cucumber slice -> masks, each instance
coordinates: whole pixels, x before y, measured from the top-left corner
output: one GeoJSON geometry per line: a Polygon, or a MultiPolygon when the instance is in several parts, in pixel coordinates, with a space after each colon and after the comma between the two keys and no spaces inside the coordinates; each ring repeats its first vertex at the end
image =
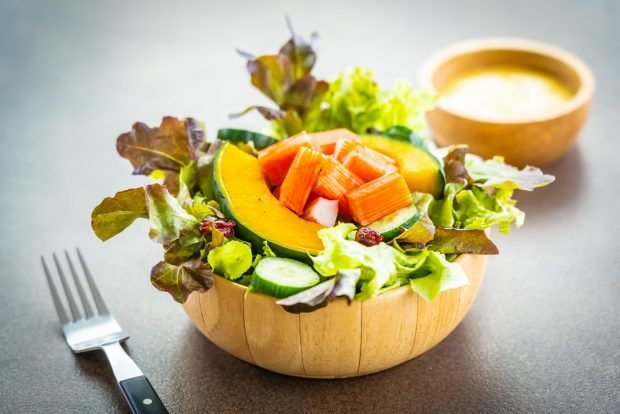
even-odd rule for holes
{"type": "Polygon", "coordinates": [[[219,129],[217,135],[218,139],[235,143],[247,143],[252,142],[257,150],[260,150],[278,141],[277,140],[269,136],[254,132],[240,129],[233,129],[227,128],[225,129],[219,129]]]}
{"type": "Polygon", "coordinates": [[[320,279],[317,273],[309,266],[295,260],[283,258],[272,258],[268,257],[262,259],[256,267],[252,276],[251,285],[256,290],[278,298],[282,298],[290,296],[313,286],[319,283],[320,279]]]}
{"type": "Polygon", "coordinates": [[[412,204],[370,224],[368,227],[376,231],[381,234],[385,242],[390,241],[414,225],[419,220],[420,215],[414,204],[412,204]]]}

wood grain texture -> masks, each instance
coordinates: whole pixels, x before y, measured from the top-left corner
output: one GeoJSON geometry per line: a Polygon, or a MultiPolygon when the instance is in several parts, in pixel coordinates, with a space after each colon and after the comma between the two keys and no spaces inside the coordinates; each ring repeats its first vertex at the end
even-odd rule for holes
{"type": "Polygon", "coordinates": [[[199,294],[200,304],[205,330],[205,335],[216,345],[238,358],[251,363],[255,363],[253,359],[246,340],[244,314],[244,299],[246,288],[216,275],[213,287],[206,292],[199,294]]]}
{"type": "Polygon", "coordinates": [[[300,314],[300,330],[304,368],[307,376],[326,378],[355,376],[358,372],[360,360],[362,313],[360,301],[355,300],[349,305],[345,299],[339,298],[332,302],[326,307],[313,312],[300,314]]]}
{"type": "Polygon", "coordinates": [[[519,39],[490,38],[467,41],[450,46],[434,54],[425,61],[419,72],[419,81],[422,86],[431,90],[441,91],[443,86],[466,71],[490,65],[503,64],[519,65],[549,74],[565,85],[574,95],[557,110],[534,118],[503,122],[480,119],[458,113],[443,106],[440,99],[435,109],[427,113],[428,124],[439,147],[466,143],[472,152],[486,158],[496,155],[503,155],[508,163],[522,167],[526,165],[544,166],[558,160],[572,148],[587,117],[594,90],[594,79],[590,70],[584,62],[567,51],[547,44],[519,39]]]}
{"type": "Polygon", "coordinates": [[[201,307],[200,302],[200,292],[194,292],[190,294],[186,302],[182,305],[184,309],[197,328],[205,335],[207,334],[206,327],[202,315],[201,307]]]}
{"type": "Polygon", "coordinates": [[[292,375],[305,375],[302,357],[300,330],[300,315],[282,311],[281,306],[277,305],[272,297],[260,293],[248,292],[245,297],[244,306],[244,316],[247,341],[252,357],[257,365],[274,371],[292,375]]]}
{"type": "Polygon", "coordinates": [[[403,286],[363,302],[355,300],[349,305],[344,298],[336,299],[326,307],[310,313],[294,314],[288,313],[276,304],[276,299],[262,294],[247,292],[246,288],[216,276],[213,288],[205,293],[193,293],[184,308],[199,329],[215,344],[238,358],[270,370],[289,375],[313,378],[339,378],[363,375],[387,369],[419,355],[439,343],[455,328],[469,309],[479,289],[487,258],[483,256],[462,255],[456,261],[464,270],[470,281],[470,285],[442,292],[434,302],[427,302],[412,292],[409,286],[403,286]]]}
{"type": "Polygon", "coordinates": [[[362,336],[359,375],[375,372],[401,363],[409,359],[410,350],[416,334],[416,325],[418,309],[417,295],[407,286],[399,288],[385,293],[373,299],[362,302],[362,336]]]}

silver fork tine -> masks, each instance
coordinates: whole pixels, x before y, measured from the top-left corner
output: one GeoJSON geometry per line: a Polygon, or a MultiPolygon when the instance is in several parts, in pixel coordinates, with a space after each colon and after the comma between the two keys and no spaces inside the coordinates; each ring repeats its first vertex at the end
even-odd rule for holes
{"type": "Polygon", "coordinates": [[[52,280],[50,272],[42,255],[41,257],[41,261],[44,271],[49,287],[55,308],[62,325],[69,323],[69,320],[64,307],[61,302],[57,291],[55,286],[52,280]]]}
{"type": "Polygon", "coordinates": [[[81,319],[81,315],[68,284],[64,273],[55,253],[54,252],[53,257],[55,262],[66,296],[72,316],[73,316],[73,322],[77,321],[77,320],[81,319]]]}
{"type": "Polygon", "coordinates": [[[88,299],[84,291],[81,283],[73,265],[67,250],[65,250],[65,254],[67,262],[75,284],[85,312],[87,319],[93,317],[94,313],[91,307],[88,299]]]}
{"type": "Polygon", "coordinates": [[[82,267],[89,286],[95,302],[96,306],[98,310],[101,315],[105,315],[110,314],[101,295],[93,279],[89,269],[79,249],[80,248],[76,248],[77,254],[82,267]]]}

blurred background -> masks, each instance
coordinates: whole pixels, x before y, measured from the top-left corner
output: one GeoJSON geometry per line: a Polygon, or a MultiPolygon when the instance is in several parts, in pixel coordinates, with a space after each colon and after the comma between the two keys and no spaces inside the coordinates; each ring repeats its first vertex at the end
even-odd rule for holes
{"type": "Polygon", "coordinates": [[[125,410],[107,367],[95,356],[75,359],[61,340],[37,256],[80,244],[91,262],[110,305],[127,331],[135,334],[128,347],[169,406],[187,412],[225,407],[234,412],[271,398],[276,409],[294,408],[313,395],[322,395],[323,409],[353,410],[370,393],[379,396],[365,406],[376,411],[405,411],[416,406],[435,411],[460,407],[465,411],[554,411],[554,401],[563,400],[567,411],[598,412],[620,410],[617,386],[620,379],[619,298],[617,218],[611,216],[618,200],[617,117],[620,110],[619,0],[502,1],[490,0],[450,1],[176,1],[5,1],[0,2],[0,197],[2,213],[0,220],[0,400],[6,412],[41,412],[44,402],[59,412],[108,412],[125,410]],[[325,383],[295,380],[262,371],[226,356],[195,331],[179,306],[150,286],[148,271],[161,255],[159,246],[146,240],[147,224],[142,222],[103,245],[90,231],[90,211],[104,196],[147,182],[141,177],[132,177],[130,164],[116,155],[115,138],[139,120],[156,126],[163,115],[190,116],[206,122],[208,135],[225,126],[261,128],[265,122],[253,113],[239,120],[228,120],[228,114],[267,100],[250,85],[244,59],[235,52],[236,47],[256,54],[273,53],[289,38],[284,15],[290,16],[296,31],[304,37],[317,30],[321,38],[316,76],[329,79],[348,66],[362,65],[373,69],[379,82],[389,85],[401,77],[414,81],[421,60],[439,48],[467,38],[489,36],[518,36],[552,43],[572,51],[590,65],[598,82],[590,118],[575,149],[563,160],[547,169],[558,176],[555,185],[521,197],[521,206],[528,214],[525,227],[507,237],[494,237],[503,254],[492,259],[480,296],[464,323],[436,349],[414,361],[384,373],[356,380],[325,383]],[[262,383],[260,393],[249,392],[262,383]],[[415,395],[425,395],[424,405],[415,395]]]}

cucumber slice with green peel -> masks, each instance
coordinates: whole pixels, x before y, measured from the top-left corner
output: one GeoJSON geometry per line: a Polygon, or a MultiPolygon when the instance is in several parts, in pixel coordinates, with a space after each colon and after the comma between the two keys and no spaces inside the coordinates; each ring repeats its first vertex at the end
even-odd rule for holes
{"type": "Polygon", "coordinates": [[[227,129],[219,129],[217,135],[218,139],[231,142],[236,144],[241,143],[247,143],[252,142],[257,150],[260,150],[277,142],[275,138],[265,135],[247,130],[226,128],[227,129]]]}
{"type": "Polygon", "coordinates": [[[420,215],[414,204],[408,205],[410,206],[405,207],[370,224],[367,226],[381,234],[385,242],[389,241],[401,234],[406,230],[410,228],[417,222],[420,217],[420,215]]]}
{"type": "Polygon", "coordinates": [[[268,257],[262,259],[256,267],[252,276],[251,285],[255,290],[272,296],[278,298],[284,298],[302,291],[319,283],[320,279],[317,273],[309,266],[296,260],[283,258],[272,258],[268,257]]]}

